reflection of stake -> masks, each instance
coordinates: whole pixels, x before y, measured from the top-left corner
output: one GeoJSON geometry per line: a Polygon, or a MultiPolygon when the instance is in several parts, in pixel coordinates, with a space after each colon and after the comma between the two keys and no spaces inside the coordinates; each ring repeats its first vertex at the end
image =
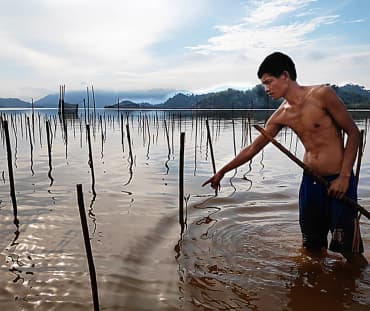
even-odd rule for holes
{"type": "Polygon", "coordinates": [[[85,211],[83,195],[82,186],[81,184],[77,184],[77,190],[78,204],[84,240],[89,269],[93,300],[94,310],[99,310],[99,306],[98,289],[97,285],[96,274],[93,258],[90,242],[88,228],[85,211]]]}
{"type": "Polygon", "coordinates": [[[14,178],[13,173],[12,160],[12,156],[11,149],[9,132],[8,125],[8,121],[4,120],[3,125],[5,133],[6,144],[7,148],[8,169],[8,170],[10,186],[10,193],[12,201],[13,207],[14,221],[14,223],[18,229],[19,221],[17,217],[17,204],[15,192],[14,178]]]}
{"type": "Polygon", "coordinates": [[[88,164],[89,164],[91,170],[92,182],[92,192],[94,196],[96,196],[95,185],[95,179],[94,168],[92,151],[91,142],[90,130],[90,126],[88,123],[86,126],[88,142],[89,154],[89,160],[88,164]]]}
{"type": "MultiPolygon", "coordinates": [[[[317,182],[321,184],[327,188],[331,185],[329,182],[321,176],[318,175],[309,167],[296,157],[288,150],[278,142],[272,137],[263,129],[259,125],[254,125],[255,128],[266,138],[298,165],[304,169],[305,173],[309,175],[314,178],[317,182]]],[[[364,215],[369,219],[370,217],[370,212],[356,202],[350,198],[345,196],[341,199],[343,201],[353,208],[354,208],[364,215]]]]}

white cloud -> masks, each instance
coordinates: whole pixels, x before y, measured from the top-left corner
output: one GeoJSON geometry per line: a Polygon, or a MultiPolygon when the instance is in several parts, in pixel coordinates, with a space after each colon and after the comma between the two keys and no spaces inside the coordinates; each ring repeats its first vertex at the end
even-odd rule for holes
{"type": "Polygon", "coordinates": [[[316,1],[317,0],[267,0],[263,1],[259,0],[254,0],[248,2],[248,10],[249,14],[244,19],[247,24],[252,25],[262,25],[269,24],[273,22],[282,15],[290,13],[295,11],[306,6],[306,5],[316,1]]]}
{"type": "MultiPolygon", "coordinates": [[[[78,89],[92,83],[98,89],[133,90],[160,88],[171,88],[193,91],[212,89],[222,87],[250,87],[258,83],[256,72],[258,65],[268,53],[278,50],[288,53],[296,60],[300,82],[312,83],[323,82],[340,83],[345,80],[370,86],[365,68],[370,68],[365,58],[370,47],[353,45],[347,47],[340,32],[331,31],[347,22],[360,23],[363,19],[346,19],[336,14],[335,8],[327,12],[318,7],[320,1],[310,0],[280,0],[244,1],[237,19],[224,15],[218,20],[231,21],[213,28],[213,35],[175,53],[166,53],[166,58],[160,52],[152,53],[152,47],[165,42],[176,42],[179,47],[184,41],[176,36],[179,32],[189,37],[199,37],[186,33],[188,25],[205,25],[203,18],[215,13],[213,0],[124,0],[120,1],[108,0],[67,0],[63,1],[49,0],[5,1],[0,10],[0,67],[0,96],[35,97],[57,90],[59,84],[66,83],[67,89],[78,89]],[[318,35],[323,27],[327,29],[326,36],[318,35]]],[[[234,5],[225,0],[222,5],[234,5]]],[[[165,49],[166,45],[162,44],[159,49],[165,49]]],[[[220,5],[218,13],[222,14],[220,5]]]]}
{"type": "Polygon", "coordinates": [[[96,0],[67,0],[63,1],[43,0],[37,0],[19,1],[15,0],[2,5],[0,13],[0,41],[2,48],[0,52],[0,64],[12,64],[13,70],[19,70],[18,82],[14,79],[12,83],[22,83],[20,77],[26,70],[33,81],[24,81],[23,85],[35,83],[40,84],[44,83],[49,88],[67,81],[76,86],[83,80],[97,80],[105,83],[105,87],[111,82],[113,86],[118,82],[108,80],[115,76],[114,72],[128,72],[132,75],[138,75],[156,67],[157,62],[150,53],[150,47],[159,42],[170,39],[176,30],[185,27],[187,23],[198,18],[205,6],[206,0],[197,1],[149,0],[121,1],[108,0],[104,1],[96,0]]]}
{"type": "Polygon", "coordinates": [[[241,23],[231,26],[225,25],[216,27],[222,33],[209,39],[207,43],[188,48],[203,54],[209,54],[213,52],[233,52],[256,53],[260,55],[262,51],[266,51],[283,48],[288,49],[305,46],[312,44],[312,40],[307,39],[307,35],[311,33],[322,25],[327,25],[337,22],[339,15],[314,16],[306,20],[300,20],[286,24],[275,24],[276,20],[282,15],[294,12],[301,8],[316,0],[283,0],[257,1],[253,0],[250,10],[247,15],[241,23]]]}

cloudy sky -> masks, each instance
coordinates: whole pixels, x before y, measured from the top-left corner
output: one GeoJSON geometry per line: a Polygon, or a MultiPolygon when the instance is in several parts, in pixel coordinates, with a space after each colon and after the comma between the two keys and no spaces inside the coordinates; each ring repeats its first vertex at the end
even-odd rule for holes
{"type": "Polygon", "coordinates": [[[126,91],[161,89],[174,89],[197,93],[224,89],[228,87],[243,89],[259,84],[256,74],[257,67],[266,55],[276,50],[288,53],[295,60],[298,72],[298,81],[302,84],[333,83],[341,85],[349,82],[362,85],[370,90],[370,1],[364,0],[132,0],[0,0],[0,97],[16,97],[29,101],[58,91],[59,85],[65,83],[67,90],[83,90],[92,83],[95,89],[126,91]]]}

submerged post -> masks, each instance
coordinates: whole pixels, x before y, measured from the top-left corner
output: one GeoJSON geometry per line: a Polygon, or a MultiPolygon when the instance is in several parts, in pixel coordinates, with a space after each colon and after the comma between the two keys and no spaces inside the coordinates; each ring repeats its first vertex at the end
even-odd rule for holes
{"type": "Polygon", "coordinates": [[[88,228],[85,211],[83,195],[82,186],[81,184],[77,184],[77,194],[80,217],[82,227],[83,235],[85,246],[89,269],[91,285],[93,300],[94,310],[97,311],[99,310],[99,306],[98,289],[97,285],[96,274],[93,258],[90,242],[88,228]]]}

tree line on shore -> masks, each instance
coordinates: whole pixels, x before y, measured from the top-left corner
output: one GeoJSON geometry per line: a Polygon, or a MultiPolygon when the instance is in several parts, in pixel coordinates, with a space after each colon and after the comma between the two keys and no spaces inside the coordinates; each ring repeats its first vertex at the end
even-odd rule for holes
{"type": "MultiPolygon", "coordinates": [[[[276,109],[280,104],[282,100],[274,100],[265,93],[263,85],[259,84],[252,88],[247,90],[239,90],[230,88],[226,90],[201,94],[192,94],[181,92],[178,93],[159,104],[152,104],[146,101],[138,102],[135,99],[131,100],[126,99],[122,100],[119,99],[113,100],[113,95],[106,91],[97,94],[97,107],[101,107],[115,109],[123,109],[127,108],[134,109],[276,109]]],[[[343,86],[331,85],[333,89],[343,101],[348,109],[370,109],[370,91],[361,86],[353,84],[347,84],[343,86]]],[[[8,99],[0,98],[0,108],[28,108],[32,105],[27,102],[12,98],[8,99]]],[[[35,107],[58,108],[58,102],[57,95],[51,94],[35,102],[35,107]]],[[[69,99],[67,91],[66,98],[68,102],[79,104],[79,108],[83,108],[83,102],[87,96],[86,92],[80,91],[71,91],[69,99]]]]}

